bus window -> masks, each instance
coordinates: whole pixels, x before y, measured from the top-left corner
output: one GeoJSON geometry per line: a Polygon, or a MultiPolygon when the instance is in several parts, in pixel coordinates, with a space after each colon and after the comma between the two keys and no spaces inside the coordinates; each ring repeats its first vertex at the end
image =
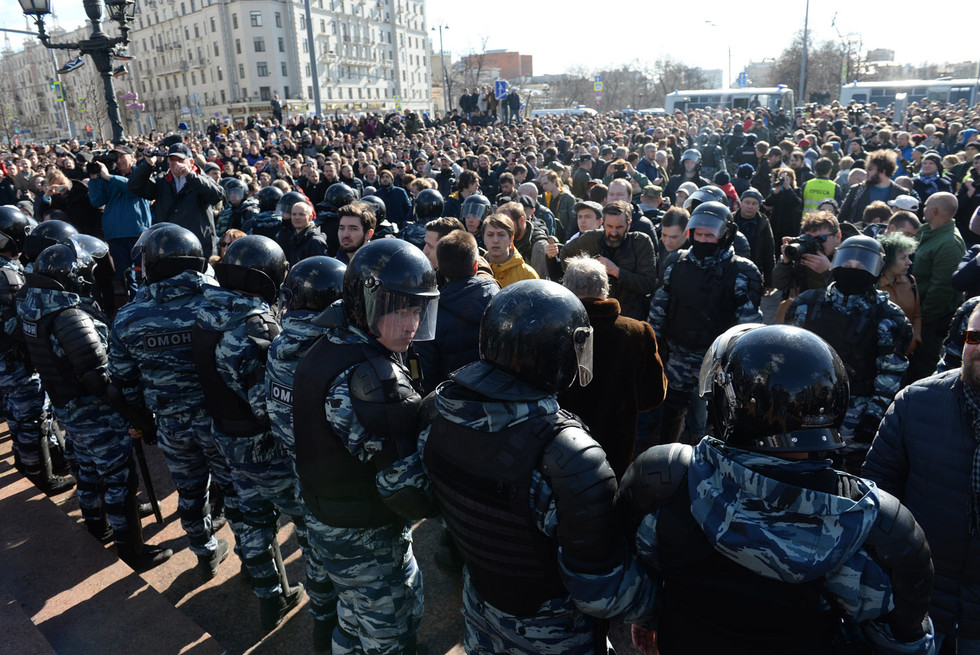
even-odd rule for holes
{"type": "Polygon", "coordinates": [[[748,108],[748,98],[744,97],[737,97],[733,99],[732,107],[743,109],[748,108]]]}

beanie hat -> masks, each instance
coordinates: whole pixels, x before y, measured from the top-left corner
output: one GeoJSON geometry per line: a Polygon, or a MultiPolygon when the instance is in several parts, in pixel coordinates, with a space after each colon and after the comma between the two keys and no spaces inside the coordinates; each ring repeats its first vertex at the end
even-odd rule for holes
{"type": "Polygon", "coordinates": [[[717,186],[723,186],[729,184],[731,180],[730,176],[727,171],[721,170],[714,174],[713,181],[717,186]]]}
{"type": "Polygon", "coordinates": [[[743,200],[748,197],[756,199],[760,204],[764,202],[764,198],[759,190],[753,187],[750,187],[742,193],[741,198],[743,200]]]}
{"type": "Polygon", "coordinates": [[[944,169],[941,156],[937,152],[933,151],[929,151],[924,157],[924,161],[933,161],[936,165],[939,171],[945,170],[944,169]]]}
{"type": "Polygon", "coordinates": [[[750,179],[753,175],[755,171],[754,167],[750,164],[746,163],[742,163],[737,169],[737,177],[744,179],[750,179]]]}

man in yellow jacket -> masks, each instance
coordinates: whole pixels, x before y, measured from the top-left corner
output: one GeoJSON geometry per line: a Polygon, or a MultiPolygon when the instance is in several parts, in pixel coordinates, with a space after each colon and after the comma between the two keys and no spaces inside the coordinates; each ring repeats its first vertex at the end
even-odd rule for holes
{"type": "Polygon", "coordinates": [[[495,278],[502,288],[521,280],[530,279],[539,279],[538,275],[532,267],[526,264],[522,256],[514,247],[515,224],[510,217],[500,213],[489,216],[482,225],[484,245],[487,249],[486,259],[490,264],[495,278]]]}

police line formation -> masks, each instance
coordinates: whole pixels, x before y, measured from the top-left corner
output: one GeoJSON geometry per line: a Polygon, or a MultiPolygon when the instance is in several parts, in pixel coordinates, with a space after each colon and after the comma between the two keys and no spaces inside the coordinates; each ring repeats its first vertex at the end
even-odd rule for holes
{"type": "MultiPolygon", "coordinates": [[[[918,242],[947,225],[965,251],[953,221],[957,197],[940,189],[891,191],[901,150],[882,148],[866,154],[867,180],[844,187],[845,205],[863,195],[892,201],[887,217],[859,226],[838,221],[832,187],[814,202],[793,184],[794,170],[774,160],[765,195],[752,185],[735,194],[729,167],[743,180],[766,168],[767,150],[749,162],[721,161],[723,148],[757,147],[740,120],[729,134],[680,134],[691,147],[667,159],[655,140],[660,123],[635,129],[618,159],[586,142],[592,119],[568,117],[532,127],[541,137],[577,134],[527,183],[511,150],[496,163],[491,202],[477,172],[461,170],[441,152],[442,170],[421,165],[407,213],[395,221],[385,214],[397,172],[416,163],[389,159],[370,197],[336,180],[314,201],[300,190],[198,172],[190,148],[172,137],[127,170],[90,169],[89,196],[102,180],[153,204],[156,222],[142,228],[127,257],[141,281],[111,320],[99,305],[113,302],[96,276],[113,246],[49,215],[38,225],[19,206],[0,206],[0,255],[5,354],[0,377],[18,470],[52,496],[75,486],[86,527],[138,572],[165,563],[173,551],[144,543],[136,473],[144,443],[161,448],[179,494],[178,514],[203,580],[212,579],[233,550],[255,594],[262,627],[270,631],[307,594],[318,653],[414,653],[423,607],[422,577],[412,552],[412,521],[439,516],[446,526],[441,561],[463,569],[464,646],[469,653],[606,653],[609,621],[632,623],[634,644],[645,653],[933,653],[945,636],[977,645],[955,597],[959,570],[934,569],[923,506],[904,507],[890,458],[914,386],[942,379],[980,388],[972,353],[960,373],[957,343],[980,344],[970,301],[957,314],[939,375],[909,388],[909,351],[926,340],[878,283],[898,269],[878,233],[901,232],[912,204],[925,220],[918,242]],[[294,523],[306,568],[305,584],[288,582],[275,535],[283,513],[294,523]],[[179,207],[190,189],[207,208],[220,203],[220,252],[213,257],[215,221],[179,207]],[[773,287],[785,290],[779,325],[762,325],[761,300],[773,287]],[[777,212],[788,203],[792,228],[780,236],[759,208],[777,212]],[[703,149],[713,149],[714,185],[702,177],[703,149]],[[456,174],[447,200],[435,187],[446,169],[456,174]],[[567,191],[562,176],[585,182],[581,195],[567,191]],[[608,179],[592,179],[592,162],[605,164],[608,179]],[[215,536],[227,522],[234,544],[215,536]],[[590,414],[612,398],[613,410],[590,414]]],[[[974,470],[960,518],[973,539],[980,487],[974,470]]],[[[314,186],[324,163],[309,159],[303,177],[314,186]]],[[[828,157],[816,157],[814,180],[829,180],[828,157]]],[[[916,249],[914,238],[896,243],[903,257],[916,249]]],[[[816,139],[790,145],[790,159],[816,139]]],[[[117,143],[116,157],[137,154],[117,143]]]]}

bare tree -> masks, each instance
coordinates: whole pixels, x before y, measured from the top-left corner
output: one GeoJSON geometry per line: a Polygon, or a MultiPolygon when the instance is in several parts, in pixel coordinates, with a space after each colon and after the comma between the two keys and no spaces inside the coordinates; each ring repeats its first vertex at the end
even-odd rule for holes
{"type": "Polygon", "coordinates": [[[473,88],[481,85],[480,77],[484,67],[486,53],[486,49],[489,38],[485,36],[481,38],[481,46],[479,52],[472,52],[463,58],[463,83],[466,88],[473,88]]]}
{"type": "Polygon", "coordinates": [[[587,69],[579,67],[559,76],[557,80],[549,84],[550,104],[556,107],[570,107],[587,102],[592,91],[592,75],[587,69]]]}
{"type": "Polygon", "coordinates": [[[654,64],[653,71],[650,104],[663,105],[666,95],[678,89],[690,89],[707,88],[708,81],[704,73],[700,69],[688,66],[668,56],[656,60],[654,64]]]}

